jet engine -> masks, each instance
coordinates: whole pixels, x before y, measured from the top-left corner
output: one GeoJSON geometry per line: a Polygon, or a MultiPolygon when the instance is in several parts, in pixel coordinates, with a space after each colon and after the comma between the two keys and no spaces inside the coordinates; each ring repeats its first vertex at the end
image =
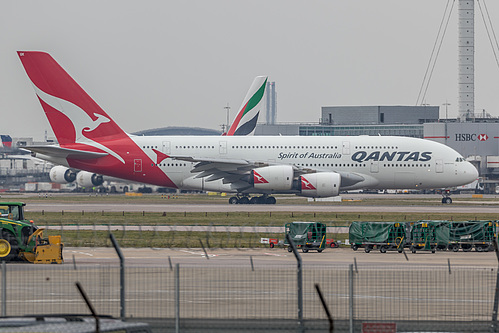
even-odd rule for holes
{"type": "Polygon", "coordinates": [[[62,184],[71,183],[75,181],[77,176],[76,172],[71,169],[64,166],[55,166],[50,170],[49,175],[50,179],[52,182],[62,184]]]}
{"type": "Polygon", "coordinates": [[[89,187],[98,186],[102,185],[104,181],[102,175],[97,174],[85,171],[79,171],[77,175],[77,182],[79,186],[84,187],[89,187]]]}
{"type": "Polygon", "coordinates": [[[310,197],[325,197],[338,196],[341,182],[341,177],[338,173],[330,172],[321,172],[319,173],[306,174],[299,177],[300,182],[301,196],[310,197]]]}
{"type": "Polygon", "coordinates": [[[283,191],[290,190],[292,189],[294,173],[292,165],[277,165],[275,166],[270,166],[253,169],[250,176],[250,184],[256,189],[262,190],[283,191]]]}

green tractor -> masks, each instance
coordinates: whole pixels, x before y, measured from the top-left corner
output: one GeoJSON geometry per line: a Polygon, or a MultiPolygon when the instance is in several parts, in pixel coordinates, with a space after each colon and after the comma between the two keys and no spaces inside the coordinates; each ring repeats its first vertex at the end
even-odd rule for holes
{"type": "Polygon", "coordinates": [[[19,202],[0,202],[0,261],[25,260],[34,263],[51,263],[58,264],[63,262],[62,252],[63,246],[61,240],[61,236],[51,236],[43,238],[43,229],[36,227],[32,221],[25,220],[24,215],[24,209],[25,203],[19,202]]]}

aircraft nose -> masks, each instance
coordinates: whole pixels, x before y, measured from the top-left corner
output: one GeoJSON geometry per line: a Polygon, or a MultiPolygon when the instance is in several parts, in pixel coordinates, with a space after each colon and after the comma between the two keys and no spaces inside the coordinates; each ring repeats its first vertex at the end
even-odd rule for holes
{"type": "Polygon", "coordinates": [[[479,177],[479,173],[475,166],[471,163],[470,162],[466,162],[466,166],[464,170],[464,175],[463,175],[468,182],[468,183],[472,182],[478,178],[479,177]]]}

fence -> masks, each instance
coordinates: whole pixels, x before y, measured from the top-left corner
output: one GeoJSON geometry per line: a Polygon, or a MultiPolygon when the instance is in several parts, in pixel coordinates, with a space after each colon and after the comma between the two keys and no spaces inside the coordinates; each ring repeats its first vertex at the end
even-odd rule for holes
{"type": "MultiPolygon", "coordinates": [[[[293,265],[275,266],[262,265],[255,261],[254,266],[220,266],[180,264],[172,268],[167,265],[160,267],[125,267],[125,317],[156,323],[157,331],[174,330],[176,322],[180,331],[255,329],[276,329],[293,332],[327,328],[327,320],[314,286],[319,285],[335,321],[335,332],[359,331],[363,322],[395,322],[399,331],[417,331],[490,332],[497,270],[489,268],[467,267],[454,267],[449,271],[448,266],[395,266],[351,265],[319,266],[311,265],[303,267],[303,326],[298,325],[298,310],[297,268],[293,265]]],[[[5,298],[2,308],[8,316],[31,314],[64,314],[89,313],[75,286],[75,282],[79,281],[87,293],[98,313],[121,317],[120,268],[116,265],[77,265],[43,266],[23,264],[7,264],[5,273],[6,289],[0,291],[5,298]]]]}

